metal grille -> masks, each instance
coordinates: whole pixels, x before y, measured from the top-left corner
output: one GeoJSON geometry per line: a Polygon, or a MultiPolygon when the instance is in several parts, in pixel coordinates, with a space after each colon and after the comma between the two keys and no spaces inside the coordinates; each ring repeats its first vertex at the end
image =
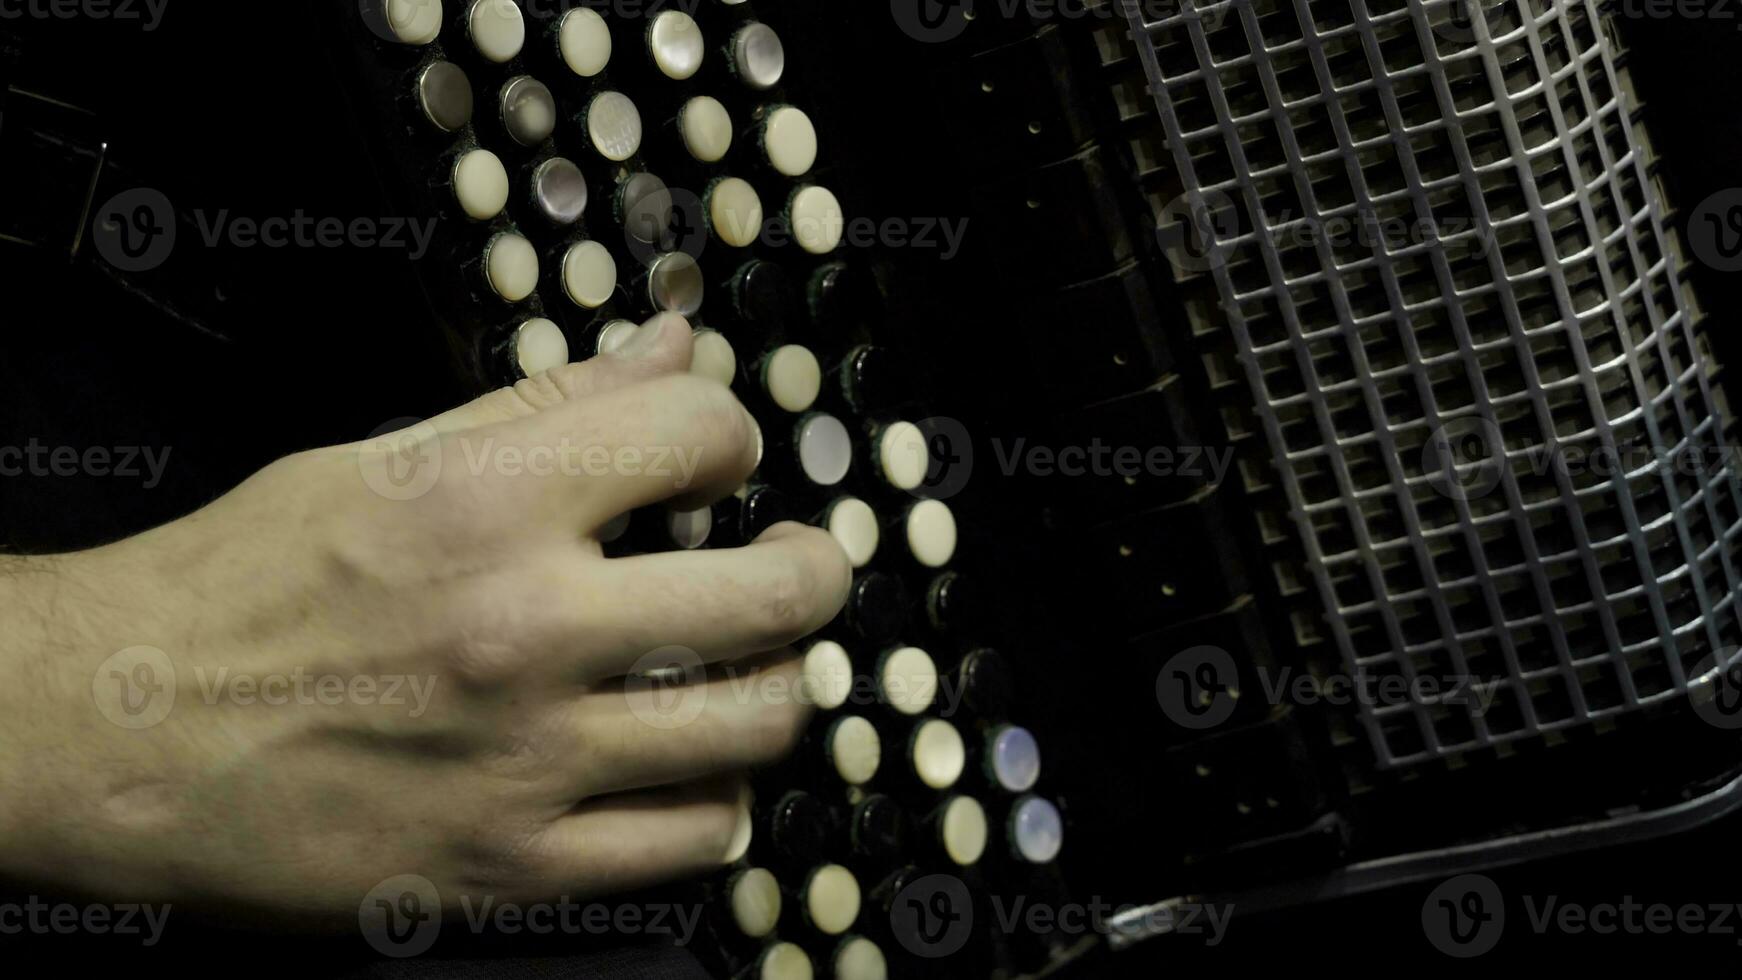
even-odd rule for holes
{"type": "Polygon", "coordinates": [[[1383,770],[1592,724],[1678,697],[1742,634],[1736,601],[1742,489],[1723,450],[1727,431],[1663,213],[1607,22],[1590,1],[1257,0],[1184,6],[1152,21],[1155,4],[1121,0],[1137,45],[1230,340],[1280,487],[1306,587],[1296,619],[1335,645],[1346,670],[1360,679],[1478,678],[1492,683],[1496,697],[1488,711],[1418,699],[1354,709],[1383,770]]]}

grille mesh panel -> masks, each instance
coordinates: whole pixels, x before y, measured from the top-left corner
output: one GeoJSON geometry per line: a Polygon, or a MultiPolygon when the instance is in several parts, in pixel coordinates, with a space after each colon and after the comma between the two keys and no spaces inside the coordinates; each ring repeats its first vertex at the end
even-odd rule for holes
{"type": "Polygon", "coordinates": [[[1194,4],[1156,21],[1152,4],[1121,0],[1141,57],[1223,321],[1205,340],[1230,346],[1282,493],[1268,524],[1292,529],[1293,547],[1278,550],[1279,579],[1300,581],[1297,629],[1335,645],[1345,669],[1362,678],[1486,678],[1497,688],[1491,709],[1417,702],[1361,705],[1354,709],[1382,770],[1574,728],[1684,695],[1691,680],[1742,635],[1736,599],[1742,489],[1723,450],[1728,420],[1715,395],[1642,133],[1634,124],[1616,42],[1595,3],[1264,0],[1194,4]]]}

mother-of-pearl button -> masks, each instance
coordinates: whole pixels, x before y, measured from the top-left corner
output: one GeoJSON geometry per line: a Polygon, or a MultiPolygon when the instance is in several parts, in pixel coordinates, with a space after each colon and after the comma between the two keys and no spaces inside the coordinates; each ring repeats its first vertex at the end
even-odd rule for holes
{"type": "Polygon", "coordinates": [[[690,550],[702,547],[709,537],[713,524],[713,513],[711,507],[704,507],[699,509],[686,511],[670,511],[667,515],[667,524],[668,532],[674,544],[683,549],[690,550]]]}
{"type": "Polygon", "coordinates": [[[632,321],[617,319],[609,322],[600,330],[596,342],[596,351],[600,354],[612,353],[621,348],[639,330],[639,326],[632,321]]]}
{"type": "Polygon", "coordinates": [[[815,163],[819,149],[817,132],[809,116],[801,110],[791,106],[782,106],[770,112],[762,131],[763,151],[772,167],[783,176],[796,177],[809,171],[815,163]]]}
{"type": "Polygon", "coordinates": [[[778,882],[772,873],[762,868],[750,868],[735,876],[730,885],[730,904],[734,922],[743,934],[752,938],[762,938],[773,931],[778,922],[782,906],[782,900],[778,882]]]}
{"type": "Polygon", "coordinates": [[[724,385],[730,385],[736,374],[736,356],[732,346],[724,335],[715,330],[703,328],[695,331],[693,338],[690,373],[713,379],[724,385]]]}
{"type": "Polygon", "coordinates": [[[731,147],[733,137],[732,122],[728,111],[723,104],[713,97],[704,95],[692,98],[686,102],[680,111],[678,119],[679,130],[686,149],[692,157],[702,162],[713,163],[723,159],[731,147]]]}
{"type": "Polygon", "coordinates": [[[419,76],[418,95],[420,105],[428,119],[444,132],[455,132],[464,127],[471,119],[474,107],[474,95],[470,80],[462,69],[450,62],[438,61],[429,65],[419,76]]]}
{"type": "Polygon", "coordinates": [[[474,45],[482,56],[495,63],[506,63],[519,54],[524,44],[526,27],[522,13],[514,0],[475,0],[467,16],[468,29],[474,45]]]}
{"type": "Polygon", "coordinates": [[[769,947],[762,955],[757,972],[758,980],[813,980],[813,968],[809,958],[802,948],[789,942],[780,942],[769,947]]]}
{"type": "Polygon", "coordinates": [[[910,552],[923,565],[934,568],[945,566],[954,555],[958,539],[957,526],[951,509],[941,501],[928,499],[915,504],[908,512],[906,520],[906,536],[910,552]]]}
{"type": "Polygon", "coordinates": [[[695,258],[683,251],[666,253],[657,257],[648,268],[647,281],[648,299],[658,311],[677,313],[684,316],[694,316],[701,308],[705,293],[705,277],[695,258]]]}
{"type": "Polygon", "coordinates": [[[847,497],[836,502],[829,509],[826,522],[827,529],[844,551],[853,567],[863,568],[874,556],[879,543],[880,531],[875,511],[859,498],[847,497]]]}
{"type": "Polygon", "coordinates": [[[911,747],[911,760],[914,770],[924,784],[933,789],[947,789],[958,781],[964,769],[966,757],[965,745],[959,731],[949,722],[939,719],[931,719],[921,724],[914,735],[911,747]]]}
{"type": "Polygon", "coordinates": [[[854,675],[850,658],[844,647],[833,641],[825,640],[814,643],[805,654],[803,662],[803,678],[805,693],[817,708],[831,710],[845,704],[851,691],[854,675]]]}
{"type": "Polygon", "coordinates": [[[503,86],[500,96],[500,109],[505,128],[514,140],[524,146],[537,146],[550,136],[556,125],[557,103],[549,88],[534,78],[522,75],[511,80],[503,86]]]}
{"type": "Polygon", "coordinates": [[[536,287],[539,274],[538,254],[533,245],[523,236],[512,233],[501,233],[494,236],[486,247],[485,257],[486,277],[493,290],[502,298],[510,302],[519,302],[531,294],[536,287]]]}
{"type": "Polygon", "coordinates": [[[922,485],[929,466],[929,450],[922,431],[912,423],[901,421],[888,426],[878,438],[877,451],[880,470],[885,480],[898,489],[912,490],[922,485]]]}
{"type": "Polygon", "coordinates": [[[500,158],[489,150],[477,149],[463,154],[456,163],[452,181],[453,191],[463,211],[472,219],[482,221],[493,218],[502,211],[506,204],[509,192],[509,178],[500,158]]]}
{"type": "Polygon", "coordinates": [[[539,164],[532,177],[532,199],[543,215],[554,224],[567,225],[575,223],[583,214],[588,198],[588,189],[584,176],[576,164],[566,158],[554,157],[539,164]]]}
{"type": "Polygon", "coordinates": [[[844,214],[837,198],[831,191],[819,186],[807,186],[793,194],[789,208],[789,218],[795,239],[806,252],[815,255],[824,255],[836,250],[844,236],[845,226],[844,214]]]}
{"type": "Polygon", "coordinates": [[[832,486],[844,479],[851,465],[852,451],[851,438],[844,424],[831,415],[817,413],[806,418],[800,425],[797,437],[797,447],[801,468],[812,482],[822,486],[832,486]]]}
{"type": "Polygon", "coordinates": [[[589,8],[576,8],[568,11],[561,20],[559,31],[559,52],[566,65],[576,74],[583,77],[592,77],[604,69],[609,61],[612,51],[612,40],[608,25],[600,14],[589,8]]]}
{"type": "Polygon", "coordinates": [[[688,79],[699,70],[705,53],[705,46],[702,32],[693,17],[679,10],[668,10],[657,15],[648,28],[648,45],[656,67],[667,77],[677,80],[688,79]]]}
{"type": "Polygon", "coordinates": [[[903,714],[916,715],[923,713],[935,700],[939,679],[935,664],[927,652],[917,647],[903,647],[883,655],[879,671],[879,687],[884,701],[903,714]]]}
{"type": "Polygon", "coordinates": [[[821,390],[822,370],[817,358],[808,348],[800,345],[785,345],[773,352],[764,363],[763,384],[771,399],[784,410],[795,413],[806,411],[813,405],[821,390]]]}
{"type": "Polygon", "coordinates": [[[1028,791],[1038,782],[1041,768],[1041,760],[1038,742],[1031,732],[1019,726],[1005,725],[993,732],[989,739],[988,759],[991,774],[998,785],[1009,792],[1020,793],[1028,791]]]}
{"type": "Polygon", "coordinates": [[[379,26],[384,27],[392,39],[404,44],[420,46],[431,43],[438,37],[443,21],[443,9],[441,0],[385,0],[377,15],[383,19],[379,26]]]}
{"type": "Polygon", "coordinates": [[[785,55],[783,45],[777,33],[769,26],[760,22],[753,22],[744,26],[733,36],[731,44],[733,66],[742,80],[751,88],[765,90],[778,83],[784,71],[785,55]]]}
{"type": "Polygon", "coordinates": [[[842,944],[835,954],[833,963],[835,980],[888,980],[888,965],[885,955],[875,943],[863,937],[853,937],[842,944]]]}
{"type": "Polygon", "coordinates": [[[762,232],[763,210],[759,195],[747,181],[736,177],[727,177],[716,182],[708,191],[708,216],[712,229],[722,242],[731,247],[745,247],[756,241],[762,232]]]}
{"type": "Polygon", "coordinates": [[[971,866],[983,856],[989,835],[988,821],[983,807],[973,798],[958,795],[946,805],[941,822],[942,843],[949,858],[958,865],[971,866]]]}
{"type": "Polygon", "coordinates": [[[1056,858],[1062,848],[1063,822],[1057,807],[1047,800],[1036,797],[1029,797],[1018,804],[1011,817],[1011,840],[1017,855],[1029,863],[1044,864],[1056,858]]]}
{"type": "Polygon", "coordinates": [[[562,270],[565,294],[576,304],[589,309],[600,307],[611,298],[616,288],[617,272],[615,261],[605,247],[597,241],[587,240],[572,244],[564,255],[562,270]]]}
{"type": "Polygon", "coordinates": [[[610,161],[619,162],[627,160],[637,152],[642,138],[642,122],[638,109],[629,97],[615,90],[597,94],[586,107],[586,121],[589,138],[596,150],[610,161]]]}
{"type": "Polygon", "coordinates": [[[848,930],[857,919],[861,904],[861,893],[857,878],[842,865],[829,864],[812,871],[804,890],[805,908],[810,921],[819,931],[829,935],[838,935],[848,930]]]}
{"type": "Polygon", "coordinates": [[[566,337],[557,323],[545,318],[534,318],[526,321],[517,329],[514,342],[517,365],[525,376],[532,377],[540,373],[565,364],[569,362],[569,350],[566,337]]]}
{"type": "Polygon", "coordinates": [[[839,719],[830,729],[826,738],[828,755],[838,775],[848,784],[861,785],[873,778],[881,762],[881,744],[875,727],[864,718],[854,715],[839,719]]]}
{"type": "Polygon", "coordinates": [[[603,525],[597,533],[598,540],[602,543],[609,544],[621,539],[628,531],[632,517],[631,512],[620,515],[603,525]]]}

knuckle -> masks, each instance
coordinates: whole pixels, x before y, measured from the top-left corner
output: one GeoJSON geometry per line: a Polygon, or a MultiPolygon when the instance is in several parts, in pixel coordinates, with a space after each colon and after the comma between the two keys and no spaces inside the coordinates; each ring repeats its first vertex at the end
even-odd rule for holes
{"type": "Polygon", "coordinates": [[[696,427],[696,433],[706,446],[732,453],[743,452],[753,440],[752,425],[749,415],[728,388],[707,379],[687,374],[670,377],[669,383],[675,387],[675,394],[688,409],[688,416],[696,427]]]}

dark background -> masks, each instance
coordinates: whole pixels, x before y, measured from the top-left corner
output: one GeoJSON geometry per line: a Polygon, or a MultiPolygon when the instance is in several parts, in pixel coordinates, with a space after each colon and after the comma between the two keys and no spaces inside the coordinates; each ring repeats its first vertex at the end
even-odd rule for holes
{"type": "MultiPolygon", "coordinates": [[[[135,481],[86,477],[0,479],[0,548],[24,552],[68,551],[113,540],[196,509],[265,463],[293,450],[361,438],[391,419],[432,414],[465,396],[416,301],[416,286],[400,253],[362,250],[289,249],[230,256],[241,284],[219,338],[191,329],[132,300],[81,262],[0,246],[0,444],[170,446],[172,454],[163,485],[147,491],[135,481]]],[[[163,28],[147,35],[126,24],[0,23],[25,38],[11,80],[97,111],[115,152],[181,206],[253,215],[375,216],[383,213],[379,188],[304,3],[171,3],[163,28]]],[[[1560,895],[1565,901],[1614,902],[1625,896],[1675,905],[1742,900],[1741,819],[1667,841],[1617,848],[1491,874],[1508,900],[1509,929],[1498,951],[1477,965],[1507,958],[1576,967],[1624,964],[1636,955],[1682,971],[1739,960],[1736,937],[1530,937],[1520,896],[1560,895]]],[[[1631,65],[1664,166],[1664,180],[1683,217],[1714,192],[1738,186],[1742,170],[1742,106],[1735,68],[1742,60],[1742,21],[1625,18],[1631,65]]],[[[1220,948],[1206,949],[1189,937],[1158,940],[1123,964],[1096,963],[1083,975],[1155,975],[1161,970],[1295,965],[1366,973],[1468,971],[1428,946],[1420,927],[1425,885],[1239,921],[1220,948]]],[[[252,973],[269,965],[323,976],[328,958],[356,952],[352,943],[283,946],[269,940],[218,941],[185,937],[168,954],[252,973]]],[[[1695,267],[1692,275],[1720,354],[1736,360],[1742,297],[1737,278],[1695,267]]],[[[864,121],[869,131],[899,124],[892,105],[890,119],[864,121]]],[[[882,65],[857,75],[876,86],[882,65]]]]}

